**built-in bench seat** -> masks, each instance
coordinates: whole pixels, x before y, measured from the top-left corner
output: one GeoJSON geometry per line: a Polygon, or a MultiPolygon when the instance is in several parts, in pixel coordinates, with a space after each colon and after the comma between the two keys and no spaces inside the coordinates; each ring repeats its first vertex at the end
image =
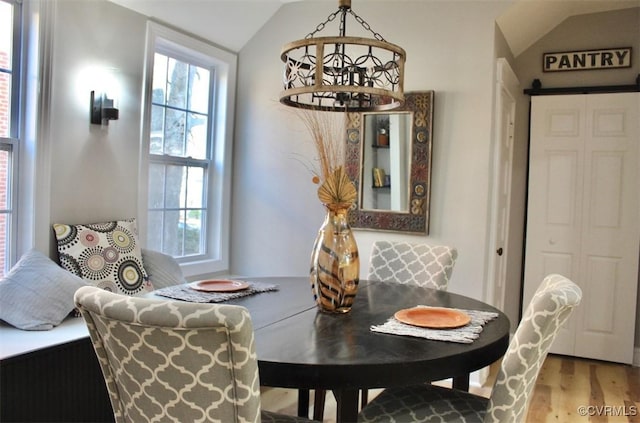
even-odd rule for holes
{"type": "Polygon", "coordinates": [[[44,331],[26,331],[15,328],[1,321],[0,322],[0,338],[2,341],[0,344],[0,359],[2,361],[44,349],[58,346],[89,337],[88,331],[82,318],[76,317],[68,317],[58,326],[52,330],[44,331]]]}
{"type": "MultiPolygon", "coordinates": [[[[112,410],[102,373],[92,346],[85,323],[81,317],[67,317],[62,323],[50,330],[24,330],[18,329],[0,320],[0,422],[114,422],[112,410]]],[[[142,255],[145,267],[156,288],[185,282],[179,266],[172,257],[143,248],[142,255]]]]}
{"type": "Polygon", "coordinates": [[[24,331],[0,322],[0,421],[7,422],[110,422],[114,420],[108,395],[97,359],[93,350],[84,321],[80,318],[70,317],[54,329],[47,331],[24,331]]]}

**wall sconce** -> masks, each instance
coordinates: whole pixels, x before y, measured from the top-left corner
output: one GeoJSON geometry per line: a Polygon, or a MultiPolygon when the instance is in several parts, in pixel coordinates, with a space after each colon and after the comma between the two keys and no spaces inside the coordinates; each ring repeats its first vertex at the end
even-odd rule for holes
{"type": "Polygon", "coordinates": [[[118,120],[119,116],[119,112],[116,100],[108,98],[107,93],[96,93],[95,91],[91,91],[91,99],[90,120],[91,124],[108,125],[109,120],[118,120]]]}

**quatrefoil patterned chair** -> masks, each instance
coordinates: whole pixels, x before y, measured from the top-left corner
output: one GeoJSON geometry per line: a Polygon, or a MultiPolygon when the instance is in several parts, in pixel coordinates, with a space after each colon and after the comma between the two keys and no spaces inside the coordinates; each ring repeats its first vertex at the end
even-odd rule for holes
{"type": "Polygon", "coordinates": [[[458,255],[456,248],[443,245],[431,245],[423,243],[376,241],[373,246],[367,279],[406,284],[413,284],[424,287],[446,290],[458,255]]]}
{"type": "Polygon", "coordinates": [[[306,419],[261,411],[259,379],[252,322],[248,311],[240,306],[192,303],[118,295],[95,287],[86,286],[76,291],[75,302],[87,325],[94,348],[104,375],[116,422],[261,422],[310,422],[306,419]]]}
{"type": "MultiPolygon", "coordinates": [[[[373,246],[370,259],[367,279],[372,280],[404,284],[411,284],[446,291],[458,253],[456,248],[444,245],[431,245],[424,243],[394,242],[385,241],[376,241],[373,246]]],[[[316,390],[314,396],[314,419],[322,420],[326,394],[326,390],[316,390]]],[[[368,397],[367,390],[362,390],[362,405],[366,404],[368,397]]]]}
{"type": "Polygon", "coordinates": [[[450,389],[427,384],[409,387],[386,389],[360,412],[358,422],[363,423],[383,422],[387,423],[398,422],[457,422],[512,423],[525,421],[528,404],[537,376],[560,327],[569,317],[574,307],[578,305],[582,296],[580,288],[568,279],[562,276],[554,274],[546,277],[540,285],[526,310],[504,357],[489,399],[454,389],[450,389]]]}

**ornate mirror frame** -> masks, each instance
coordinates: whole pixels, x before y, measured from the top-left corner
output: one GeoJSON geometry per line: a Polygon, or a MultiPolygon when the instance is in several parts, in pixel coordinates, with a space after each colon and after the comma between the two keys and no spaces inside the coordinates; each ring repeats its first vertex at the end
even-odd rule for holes
{"type": "Polygon", "coordinates": [[[397,112],[410,112],[412,119],[410,140],[411,146],[410,187],[408,212],[400,212],[385,210],[366,210],[361,208],[362,196],[361,184],[363,160],[364,136],[364,118],[367,113],[348,113],[346,126],[347,140],[345,166],[348,175],[354,183],[359,194],[358,199],[349,214],[349,223],[352,228],[381,231],[405,232],[419,234],[428,234],[429,228],[430,195],[432,144],[433,103],[434,91],[429,91],[405,92],[405,103],[403,107],[385,113],[390,114],[397,112]]]}

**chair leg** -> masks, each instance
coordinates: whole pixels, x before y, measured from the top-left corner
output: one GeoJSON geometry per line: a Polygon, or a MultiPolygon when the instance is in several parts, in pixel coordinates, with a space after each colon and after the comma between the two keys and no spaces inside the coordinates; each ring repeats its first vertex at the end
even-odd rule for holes
{"type": "Polygon", "coordinates": [[[324,413],[326,394],[326,390],[320,389],[316,389],[315,392],[314,397],[313,420],[322,421],[324,417],[324,413]]]}
{"type": "MultiPolygon", "coordinates": [[[[326,390],[316,389],[314,392],[313,420],[322,421],[324,417],[324,412],[326,396],[326,390]]],[[[298,415],[302,417],[306,417],[306,414],[301,414],[301,404],[306,406],[308,408],[308,401],[309,395],[307,394],[305,395],[306,399],[306,405],[303,403],[303,399],[300,397],[303,390],[299,390],[298,409],[298,415]]],[[[361,409],[368,403],[368,390],[364,389],[361,392],[361,409]]],[[[304,390],[308,393],[310,391],[304,390]]]]}
{"type": "Polygon", "coordinates": [[[310,391],[307,389],[298,389],[298,416],[300,417],[309,418],[309,403],[310,391]]]}
{"type": "Polygon", "coordinates": [[[368,390],[366,389],[362,389],[361,392],[361,408],[364,408],[368,402],[368,390]]]}
{"type": "Polygon", "coordinates": [[[452,386],[455,390],[456,389],[463,391],[469,391],[469,374],[453,377],[452,386]]]}

